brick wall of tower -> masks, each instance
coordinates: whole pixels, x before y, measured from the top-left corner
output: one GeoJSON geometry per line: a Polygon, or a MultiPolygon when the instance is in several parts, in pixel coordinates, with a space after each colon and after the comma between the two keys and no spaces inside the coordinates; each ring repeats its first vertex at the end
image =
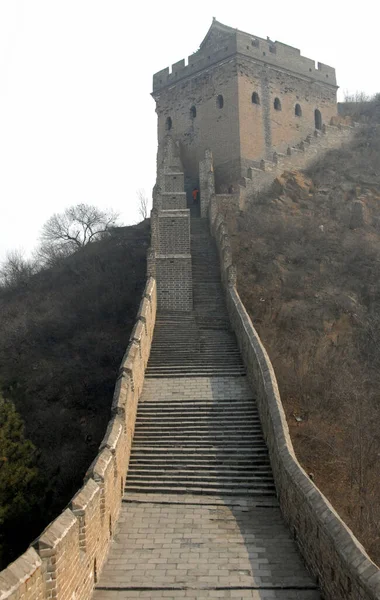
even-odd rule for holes
{"type": "Polygon", "coordinates": [[[287,148],[300,142],[315,129],[314,110],[320,110],[322,123],[329,124],[336,111],[336,85],[335,72],[333,68],[302,56],[299,50],[288,45],[258,38],[215,22],[200,49],[189,57],[188,64],[181,60],[173,64],[171,73],[167,68],[153,76],[153,84],[158,120],[158,142],[162,141],[170,128],[170,134],[180,145],[180,152],[185,175],[196,180],[198,174],[198,164],[203,158],[206,149],[210,149],[214,157],[214,166],[217,192],[246,176],[248,168],[255,167],[260,160],[272,157],[274,152],[283,153],[287,148]],[[281,102],[281,111],[274,108],[275,97],[281,102]],[[256,91],[260,103],[252,103],[252,95],[256,91]],[[223,108],[219,107],[218,96],[223,96],[223,108]],[[302,114],[296,114],[295,108],[298,103],[302,114]]]}
{"type": "Polygon", "coordinates": [[[226,177],[240,177],[240,153],[238,115],[236,58],[221,63],[217,68],[211,68],[172,87],[162,90],[156,100],[156,108],[158,119],[158,142],[161,143],[167,133],[167,120],[170,116],[172,126],[170,132],[174,140],[179,140],[181,159],[185,174],[190,177],[196,179],[198,175],[198,163],[202,159],[207,148],[212,147],[216,166],[224,165],[226,177]],[[217,104],[218,95],[223,95],[223,108],[219,108],[217,104]],[[196,112],[196,116],[192,116],[191,109],[194,105],[196,112]]]}
{"type": "Polygon", "coordinates": [[[336,93],[335,88],[322,85],[318,82],[311,82],[305,78],[297,77],[289,72],[269,69],[267,65],[256,63],[241,57],[238,69],[240,143],[241,147],[242,175],[246,175],[243,170],[255,164],[260,158],[272,158],[273,152],[284,153],[289,145],[294,145],[302,140],[315,129],[315,116],[314,111],[318,108],[322,117],[322,123],[329,124],[332,118],[336,113],[336,93]],[[281,110],[275,110],[274,103],[276,98],[280,100],[281,110]],[[296,105],[298,105],[302,114],[296,115],[296,105]],[[252,102],[252,97],[255,92],[256,103],[252,102]]]}

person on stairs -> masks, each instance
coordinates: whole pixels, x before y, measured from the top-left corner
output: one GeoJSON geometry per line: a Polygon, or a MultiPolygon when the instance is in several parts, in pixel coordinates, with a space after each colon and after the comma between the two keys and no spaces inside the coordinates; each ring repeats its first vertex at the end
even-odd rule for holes
{"type": "Polygon", "coordinates": [[[193,202],[195,206],[197,204],[199,191],[197,187],[195,187],[192,192],[193,202]]]}

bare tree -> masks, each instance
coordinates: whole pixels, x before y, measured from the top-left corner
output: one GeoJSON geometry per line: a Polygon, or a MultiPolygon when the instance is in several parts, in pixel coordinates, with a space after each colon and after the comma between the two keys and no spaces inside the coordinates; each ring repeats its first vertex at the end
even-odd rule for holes
{"type": "Polygon", "coordinates": [[[0,283],[4,286],[11,287],[25,284],[30,277],[36,272],[37,268],[36,261],[25,259],[23,252],[20,250],[14,250],[7,253],[5,261],[3,261],[0,267],[0,283]]]}
{"type": "Polygon", "coordinates": [[[371,101],[372,97],[367,94],[363,91],[356,90],[355,92],[350,92],[346,89],[344,92],[344,101],[347,102],[360,103],[367,102],[371,101]]]}
{"type": "Polygon", "coordinates": [[[138,212],[140,217],[144,220],[148,217],[148,216],[149,201],[144,189],[140,189],[137,191],[138,203],[138,212]]]}
{"type": "Polygon", "coordinates": [[[118,214],[111,210],[103,211],[91,205],[82,203],[68,208],[63,212],[59,214],[55,213],[44,225],[42,229],[41,240],[42,244],[37,253],[40,258],[43,262],[54,262],[58,259],[68,255],[85,246],[95,240],[98,239],[117,225],[118,214]]]}

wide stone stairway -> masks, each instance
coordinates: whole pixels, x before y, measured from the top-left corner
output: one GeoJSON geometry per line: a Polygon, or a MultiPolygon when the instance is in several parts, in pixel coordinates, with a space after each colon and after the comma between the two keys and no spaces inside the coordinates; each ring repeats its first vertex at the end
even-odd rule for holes
{"type": "Polygon", "coordinates": [[[267,450],[262,434],[253,392],[248,382],[235,337],[230,328],[219,273],[218,256],[205,219],[192,219],[192,255],[194,311],[189,314],[158,314],[142,397],[139,402],[135,432],[121,513],[108,558],[94,593],[94,600],[123,600],[129,598],[238,598],[290,600],[318,600],[320,596],[315,583],[305,569],[294,543],[282,520],[277,501],[267,450]]]}

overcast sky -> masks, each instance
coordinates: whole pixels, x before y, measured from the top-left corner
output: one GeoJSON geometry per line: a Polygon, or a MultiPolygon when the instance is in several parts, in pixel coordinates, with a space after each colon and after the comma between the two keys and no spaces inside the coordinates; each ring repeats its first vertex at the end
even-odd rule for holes
{"type": "Polygon", "coordinates": [[[363,0],[354,4],[338,1],[272,0],[265,2],[250,2],[246,0],[174,2],[170,0],[135,2],[128,0],[0,0],[0,261],[10,249],[25,249],[28,253],[36,245],[41,227],[51,214],[71,205],[84,202],[118,210],[124,223],[131,224],[138,221],[136,191],[142,187],[150,196],[155,177],[156,137],[156,119],[153,100],[150,96],[153,73],[187,56],[196,50],[206,33],[214,16],[221,22],[264,38],[268,37],[300,48],[303,55],[335,67],[341,90],[361,90],[372,94],[380,91],[378,24],[374,11],[374,0],[363,0]]]}

